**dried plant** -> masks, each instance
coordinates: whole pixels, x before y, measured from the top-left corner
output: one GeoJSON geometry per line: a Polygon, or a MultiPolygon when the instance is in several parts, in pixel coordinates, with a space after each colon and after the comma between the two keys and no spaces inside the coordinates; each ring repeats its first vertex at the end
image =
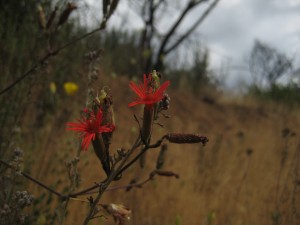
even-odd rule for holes
{"type": "MultiPolygon", "coordinates": [[[[123,225],[130,216],[131,210],[123,205],[113,203],[105,204],[100,201],[107,190],[123,189],[128,190],[137,187],[141,187],[152,180],[157,176],[180,178],[177,173],[163,169],[167,147],[166,142],[177,144],[191,144],[200,143],[204,145],[208,142],[208,138],[198,134],[174,133],[167,133],[155,141],[151,140],[155,131],[154,126],[160,115],[167,118],[162,112],[170,108],[170,98],[166,91],[171,81],[161,82],[162,77],[155,69],[152,73],[143,75],[143,82],[138,85],[131,81],[129,86],[137,96],[127,107],[143,106],[143,115],[141,119],[134,115],[139,131],[135,141],[129,149],[121,147],[113,155],[110,149],[114,130],[119,125],[115,123],[113,105],[113,95],[107,87],[103,87],[98,95],[93,86],[98,77],[98,69],[95,65],[101,54],[101,50],[85,55],[89,62],[88,84],[86,105],[82,111],[81,118],[74,122],[66,122],[66,130],[78,132],[81,143],[74,159],[66,163],[67,173],[70,183],[66,193],[61,193],[21,170],[22,154],[21,149],[16,149],[12,159],[9,163],[1,159],[0,163],[5,166],[0,168],[2,186],[7,188],[0,192],[2,199],[0,207],[0,224],[22,224],[26,221],[23,209],[31,205],[34,198],[28,191],[21,191],[15,190],[16,178],[21,176],[40,186],[59,199],[59,205],[56,211],[59,224],[63,224],[69,201],[73,200],[84,202],[90,206],[89,210],[82,224],[86,225],[93,219],[104,216],[103,213],[108,213],[119,225],[123,225]],[[83,190],[75,191],[79,187],[80,176],[77,169],[80,158],[81,150],[87,151],[90,146],[94,149],[95,155],[99,160],[106,177],[98,182],[83,190]],[[144,168],[147,151],[161,147],[156,166],[145,181],[136,180],[126,185],[111,187],[112,181],[121,180],[124,173],[137,162],[144,168]],[[84,195],[90,195],[88,200],[80,199],[84,195]],[[92,193],[97,195],[92,197],[92,193]]],[[[108,20],[118,5],[118,0],[103,1],[103,18],[98,28],[64,44],[59,47],[55,47],[55,38],[59,31],[68,20],[70,14],[78,7],[73,3],[68,3],[59,16],[57,7],[47,16],[42,6],[38,5],[38,19],[39,25],[47,44],[46,52],[38,61],[22,75],[1,91],[0,95],[6,93],[25,78],[41,68],[47,66],[47,60],[56,55],[66,48],[83,39],[105,28],[108,20]]],[[[54,93],[56,88],[53,84],[51,89],[54,93]]],[[[68,94],[72,94],[74,90],[70,90],[68,94]]],[[[65,89],[70,89],[70,83],[65,89]]]]}
{"type": "MultiPolygon", "coordinates": [[[[154,131],[153,124],[158,118],[162,110],[168,110],[164,101],[169,100],[165,92],[171,82],[167,81],[160,85],[160,78],[154,70],[152,74],[144,75],[142,84],[137,85],[131,81],[129,86],[139,97],[132,102],[128,104],[129,108],[140,104],[144,106],[144,112],[142,122],[135,117],[140,129],[139,135],[131,148],[127,150],[120,148],[114,156],[110,155],[110,148],[111,137],[115,127],[114,118],[112,107],[112,96],[103,89],[101,91],[101,98],[95,96],[88,106],[83,111],[82,118],[76,123],[67,123],[67,129],[75,131],[79,133],[82,140],[81,148],[86,151],[91,143],[98,158],[107,177],[102,181],[92,187],[76,193],[72,193],[64,198],[75,198],[81,195],[94,193],[93,190],[98,189],[98,195],[91,202],[91,208],[83,224],[87,224],[89,220],[93,219],[99,211],[98,208],[100,200],[105,191],[110,188],[109,186],[112,181],[120,179],[122,174],[135,163],[143,158],[149,149],[161,147],[161,153],[158,158],[157,169],[153,170],[148,179],[142,182],[136,181],[124,186],[118,188],[130,189],[133,187],[140,187],[147,182],[153,179],[155,175],[179,178],[179,175],[171,171],[161,170],[167,145],[163,144],[164,140],[177,144],[198,143],[204,144],[209,141],[206,137],[195,134],[173,133],[169,133],[163,136],[153,144],[151,144],[151,136],[154,131]]],[[[119,224],[124,224],[124,219],[116,219],[116,215],[110,211],[111,207],[106,206],[106,211],[110,212],[119,224]]],[[[145,159],[141,162],[145,163],[145,159]]]]}
{"type": "MultiPolygon", "coordinates": [[[[160,176],[180,178],[178,174],[167,170],[162,169],[164,162],[167,146],[166,141],[177,144],[191,144],[200,143],[204,145],[208,142],[208,138],[197,134],[173,133],[167,133],[153,143],[151,137],[154,131],[153,125],[159,117],[163,110],[168,110],[170,98],[165,92],[171,82],[167,81],[160,85],[160,76],[157,76],[157,72],[153,70],[153,73],[143,76],[144,82],[138,86],[132,81],[129,86],[139,97],[127,106],[131,107],[138,105],[143,105],[144,109],[144,114],[141,121],[134,114],[137,124],[140,128],[138,136],[130,149],[119,148],[114,155],[111,154],[110,145],[113,140],[112,135],[117,126],[114,119],[112,95],[103,88],[101,91],[101,96],[93,96],[92,82],[90,82],[89,93],[88,98],[93,97],[92,101],[87,101],[87,105],[82,112],[81,117],[77,122],[70,122],[66,123],[66,130],[74,131],[78,133],[81,140],[80,150],[86,151],[92,145],[96,157],[98,157],[103,170],[106,175],[105,179],[84,190],[74,192],[78,183],[78,172],[76,168],[79,161],[79,150],[76,157],[71,162],[67,163],[68,173],[71,183],[70,193],[64,194],[57,192],[41,182],[22,172],[20,174],[46,189],[53,194],[59,197],[62,203],[65,212],[67,205],[66,203],[72,200],[82,201],[90,204],[90,209],[83,223],[86,225],[91,219],[98,218],[102,208],[113,217],[116,222],[121,225],[124,224],[131,211],[124,206],[113,203],[107,204],[102,203],[101,199],[106,190],[124,189],[128,190],[135,187],[141,187],[148,182],[154,179],[156,175],[160,176]],[[135,181],[129,184],[117,187],[110,187],[112,181],[119,180],[126,171],[143,157],[148,150],[161,147],[160,153],[158,156],[156,168],[149,174],[149,178],[143,181],[135,181]],[[90,197],[88,201],[79,198],[83,195],[90,195],[95,193],[98,194],[94,197],[90,197]],[[168,107],[166,107],[166,98],[168,101],[168,107]]],[[[64,213],[60,213],[59,221],[62,225],[64,213]]],[[[17,171],[18,166],[7,165],[17,171]]]]}

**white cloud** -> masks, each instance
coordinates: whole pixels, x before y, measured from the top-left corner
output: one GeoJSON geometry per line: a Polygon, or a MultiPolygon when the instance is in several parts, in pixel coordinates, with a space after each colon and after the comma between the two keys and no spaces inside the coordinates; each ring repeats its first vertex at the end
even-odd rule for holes
{"type": "MultiPolygon", "coordinates": [[[[273,47],[289,55],[294,56],[300,53],[300,29],[299,25],[300,17],[299,11],[300,7],[300,1],[292,0],[285,1],[275,0],[242,0],[223,0],[220,3],[201,27],[199,27],[204,41],[212,50],[212,59],[215,66],[222,61],[219,54],[214,53],[215,49],[227,58],[231,59],[229,61],[233,68],[240,67],[245,68],[246,64],[245,59],[250,52],[255,39],[259,39],[273,47]]],[[[232,70],[231,79],[235,80],[241,76],[241,71],[232,70]]],[[[244,71],[244,77],[250,74],[244,71]]]]}
{"type": "MultiPolygon", "coordinates": [[[[218,67],[224,60],[229,63],[234,67],[245,66],[245,58],[250,52],[255,39],[259,39],[264,42],[272,46],[289,55],[295,55],[300,54],[300,29],[299,25],[300,17],[300,0],[221,0],[220,2],[199,28],[197,32],[201,36],[199,37],[211,50],[211,55],[212,65],[218,67]]],[[[142,27],[142,22],[130,7],[127,1],[121,1],[117,11],[109,25],[120,26],[127,28],[133,27],[138,28],[142,27]]],[[[200,7],[193,11],[192,15],[185,22],[181,28],[183,29],[194,21],[204,9],[204,7],[200,7]]],[[[160,30],[165,31],[167,23],[176,18],[176,10],[169,11],[173,13],[168,20],[161,23],[160,30]]]]}

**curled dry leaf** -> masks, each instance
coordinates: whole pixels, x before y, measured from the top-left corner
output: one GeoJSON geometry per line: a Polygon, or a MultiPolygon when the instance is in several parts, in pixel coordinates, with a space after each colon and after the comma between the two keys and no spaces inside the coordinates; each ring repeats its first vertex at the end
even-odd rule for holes
{"type": "Polygon", "coordinates": [[[111,215],[112,215],[115,221],[116,222],[120,225],[124,225],[126,221],[130,219],[131,210],[123,205],[119,204],[114,204],[113,203],[106,205],[102,205],[103,208],[111,215]]]}

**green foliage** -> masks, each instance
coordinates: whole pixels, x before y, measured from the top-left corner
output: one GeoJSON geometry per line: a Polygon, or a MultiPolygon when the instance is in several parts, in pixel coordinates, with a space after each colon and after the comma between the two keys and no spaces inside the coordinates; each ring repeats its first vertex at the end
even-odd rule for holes
{"type": "Polygon", "coordinates": [[[132,78],[133,76],[141,73],[140,68],[138,64],[138,57],[137,59],[139,49],[138,44],[138,40],[139,36],[138,32],[134,32],[121,31],[113,29],[108,31],[100,38],[101,42],[101,46],[104,50],[102,62],[102,67],[107,71],[113,72],[119,74],[127,75],[132,78]]]}
{"type": "MultiPolygon", "coordinates": [[[[136,31],[129,32],[112,29],[108,31],[100,37],[101,45],[104,51],[102,61],[102,66],[105,71],[116,73],[114,74],[126,75],[130,77],[137,76],[146,72],[141,70],[139,54],[140,48],[139,43],[140,33],[136,31]]],[[[183,86],[196,94],[198,94],[202,87],[211,84],[209,65],[209,52],[206,48],[204,51],[195,51],[192,64],[189,68],[184,68],[174,69],[171,63],[165,65],[165,70],[169,80],[171,79],[173,87],[178,86],[183,86]]],[[[144,52],[143,57],[148,57],[149,53],[144,52]]]]}
{"type": "Polygon", "coordinates": [[[294,84],[283,85],[277,84],[273,84],[270,88],[267,89],[263,89],[258,87],[254,85],[249,88],[249,94],[258,98],[262,100],[273,101],[291,106],[299,106],[300,104],[300,90],[298,86],[294,84]]]}
{"type": "MultiPolygon", "coordinates": [[[[76,21],[70,19],[58,29],[55,28],[60,14],[65,9],[65,5],[61,6],[53,25],[52,33],[47,32],[39,27],[39,19],[36,2],[30,1],[14,1],[6,1],[0,9],[0,44],[1,48],[0,55],[0,89],[1,91],[16,80],[23,76],[32,67],[39,64],[40,59],[45,56],[48,52],[61,46],[83,33],[85,33],[85,29],[81,28],[76,25],[76,21]]],[[[31,113],[31,124],[40,124],[43,119],[58,101],[49,101],[49,83],[54,81],[57,87],[57,94],[63,97],[62,87],[64,82],[81,78],[78,69],[82,62],[83,56],[86,51],[88,42],[86,40],[64,50],[58,55],[47,61],[13,88],[6,93],[0,96],[1,107],[0,110],[0,126],[3,128],[0,132],[0,143],[4,146],[8,146],[14,127],[21,124],[23,118],[30,109],[31,113]],[[76,55],[74,53],[76,46],[76,55]]],[[[46,20],[54,9],[50,0],[45,0],[40,2],[40,6],[44,9],[46,20]]],[[[4,151],[0,151],[1,155],[4,155],[4,151]]]]}
{"type": "Polygon", "coordinates": [[[184,68],[172,69],[171,65],[167,65],[167,73],[168,77],[172,82],[172,87],[176,87],[183,90],[191,92],[196,96],[208,90],[216,90],[216,85],[213,80],[213,73],[209,69],[209,52],[206,48],[204,51],[200,50],[195,51],[192,64],[188,67],[184,68]]]}
{"type": "MultiPolygon", "coordinates": [[[[85,39],[84,40],[61,51],[59,55],[56,55],[39,66],[36,70],[11,89],[0,96],[0,124],[1,128],[0,133],[0,158],[6,161],[10,162],[16,143],[24,145],[27,155],[34,155],[33,149],[30,148],[35,145],[40,133],[44,126],[48,116],[53,114],[63,103],[63,99],[67,97],[63,90],[63,83],[69,81],[82,80],[78,69],[83,67],[83,57],[87,50],[89,40],[85,39]],[[57,88],[56,93],[51,93],[49,86],[51,82],[55,83],[57,88]],[[26,135],[32,135],[30,143],[25,143],[22,138],[26,138],[26,135]]],[[[39,19],[36,2],[32,1],[25,1],[13,0],[2,2],[0,9],[0,91],[22,76],[35,65],[39,65],[40,59],[50,52],[60,47],[86,32],[85,29],[78,26],[76,20],[69,19],[58,29],[55,28],[58,22],[60,15],[67,6],[63,5],[59,6],[58,13],[53,23],[53,30],[49,39],[49,33],[39,27],[39,19]]],[[[0,170],[0,210],[2,214],[0,216],[0,224],[32,224],[33,221],[37,221],[36,217],[41,215],[34,212],[39,210],[40,205],[33,205],[33,212],[27,220],[22,208],[26,207],[21,205],[15,200],[19,197],[18,190],[26,190],[26,185],[23,183],[24,179],[20,183],[16,178],[21,176],[13,176],[9,174],[10,169],[3,169],[1,165],[0,170]],[[10,195],[7,194],[9,190],[10,195]]],[[[52,1],[48,0],[39,1],[45,13],[46,19],[48,19],[50,14],[53,10],[52,1]]],[[[52,199],[48,198],[45,202],[46,205],[45,210],[49,209],[52,199]]],[[[30,160],[35,160],[27,158],[24,167],[29,170],[30,160]]],[[[54,216],[45,214],[48,220],[54,216]]],[[[31,202],[28,196],[28,207],[31,202]]],[[[39,196],[35,199],[39,203],[39,196]]]]}

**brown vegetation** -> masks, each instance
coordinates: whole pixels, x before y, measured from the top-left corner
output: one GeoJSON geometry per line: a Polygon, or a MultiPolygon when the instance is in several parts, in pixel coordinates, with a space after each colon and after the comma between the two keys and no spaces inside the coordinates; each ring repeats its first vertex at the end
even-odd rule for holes
{"type": "MultiPolygon", "coordinates": [[[[290,110],[279,105],[252,103],[248,100],[242,102],[196,97],[178,90],[170,90],[171,106],[167,113],[172,117],[168,119],[160,118],[160,122],[165,125],[165,129],[157,125],[153,141],[168,132],[198,132],[205,135],[209,138],[209,143],[204,147],[200,145],[181,145],[169,144],[164,169],[172,171],[180,175],[179,179],[164,177],[159,177],[140,188],[134,188],[127,192],[123,190],[107,191],[101,203],[121,203],[132,209],[132,217],[128,224],[196,224],[271,224],[296,224],[300,223],[299,214],[299,154],[300,144],[298,136],[298,128],[300,124],[299,110],[290,110]]],[[[42,132],[34,136],[38,139],[33,156],[25,155],[27,162],[29,157],[34,161],[31,165],[31,174],[46,183],[51,184],[62,192],[67,183],[64,162],[76,155],[76,150],[75,134],[65,131],[64,127],[65,123],[77,117],[84,103],[85,94],[83,86],[77,96],[70,97],[64,109],[57,110],[52,121],[48,121],[42,132]]],[[[133,110],[126,107],[132,98],[128,85],[129,81],[123,76],[116,79],[106,78],[107,83],[99,83],[99,87],[109,84],[114,100],[115,113],[117,129],[114,135],[111,149],[122,147],[129,148],[138,131],[138,127],[133,117],[133,110]]],[[[93,151],[81,152],[79,171],[81,178],[81,188],[87,187],[105,177],[98,160],[93,151]]],[[[123,176],[122,180],[112,185],[121,185],[129,183],[131,179],[136,178],[143,180],[148,178],[149,174],[155,167],[158,149],[152,149],[147,156],[146,168],[142,170],[136,166],[123,176]]],[[[88,210],[88,204],[78,201],[70,201],[68,209],[69,213],[65,224],[81,224],[88,210]]],[[[30,188],[37,197],[46,191],[31,183],[30,188]]],[[[113,220],[109,217],[92,220],[90,224],[101,224],[100,220],[105,220],[105,224],[113,224],[113,220]]],[[[135,110],[138,116],[142,115],[142,111],[135,110]]],[[[28,137],[28,143],[32,142],[32,137],[28,137]]],[[[52,211],[55,205],[52,201],[52,211]]],[[[86,201],[86,195],[82,197],[86,201]]]]}

